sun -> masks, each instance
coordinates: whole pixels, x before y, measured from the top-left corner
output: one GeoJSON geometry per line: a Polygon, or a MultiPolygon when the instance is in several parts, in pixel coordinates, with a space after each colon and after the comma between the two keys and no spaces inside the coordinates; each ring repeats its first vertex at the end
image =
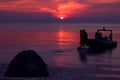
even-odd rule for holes
{"type": "Polygon", "coordinates": [[[61,15],[60,19],[64,19],[63,15],[62,17],[61,15]]]}

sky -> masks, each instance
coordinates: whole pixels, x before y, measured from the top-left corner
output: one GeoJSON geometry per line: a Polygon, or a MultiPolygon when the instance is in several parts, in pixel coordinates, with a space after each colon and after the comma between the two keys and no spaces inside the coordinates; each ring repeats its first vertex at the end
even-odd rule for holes
{"type": "Polygon", "coordinates": [[[0,22],[35,22],[53,22],[58,21],[75,22],[120,22],[120,0],[0,0],[0,22]],[[60,17],[64,17],[64,19],[62,20],[60,20],[60,17]]]}

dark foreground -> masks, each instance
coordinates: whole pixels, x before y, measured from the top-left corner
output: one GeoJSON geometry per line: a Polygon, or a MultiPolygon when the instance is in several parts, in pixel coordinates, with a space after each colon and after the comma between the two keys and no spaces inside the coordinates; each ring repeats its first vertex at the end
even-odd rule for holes
{"type": "Polygon", "coordinates": [[[52,66],[48,66],[48,70],[50,74],[50,76],[48,77],[34,77],[30,78],[29,76],[29,78],[15,77],[10,77],[12,78],[7,77],[3,77],[4,74],[6,70],[8,65],[0,64],[0,80],[120,80],[120,66],[110,65],[93,64],[92,65],[84,64],[83,66],[76,68],[68,68],[58,67],[52,66]]]}

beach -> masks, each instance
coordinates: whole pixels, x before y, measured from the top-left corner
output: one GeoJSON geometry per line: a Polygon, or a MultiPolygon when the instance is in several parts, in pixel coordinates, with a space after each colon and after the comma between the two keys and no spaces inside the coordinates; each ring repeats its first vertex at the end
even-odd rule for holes
{"type": "Polygon", "coordinates": [[[120,78],[120,66],[106,65],[90,65],[84,64],[84,66],[74,68],[62,67],[48,66],[48,70],[50,74],[50,77],[22,77],[24,78],[20,77],[5,77],[3,76],[6,70],[8,65],[2,64],[0,64],[0,80],[119,80],[120,78]]]}

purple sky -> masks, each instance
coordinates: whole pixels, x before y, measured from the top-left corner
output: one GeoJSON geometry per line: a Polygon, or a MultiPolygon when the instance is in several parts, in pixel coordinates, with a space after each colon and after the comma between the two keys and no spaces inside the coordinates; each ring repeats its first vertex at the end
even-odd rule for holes
{"type": "Polygon", "coordinates": [[[0,0],[0,22],[6,22],[23,21],[23,22],[30,21],[34,21],[34,22],[38,21],[42,21],[46,22],[48,21],[50,22],[54,21],[59,20],[60,17],[64,17],[64,21],[72,21],[77,22],[82,21],[84,22],[89,21],[93,22],[97,21],[107,22],[120,22],[120,0],[0,0]]]}

